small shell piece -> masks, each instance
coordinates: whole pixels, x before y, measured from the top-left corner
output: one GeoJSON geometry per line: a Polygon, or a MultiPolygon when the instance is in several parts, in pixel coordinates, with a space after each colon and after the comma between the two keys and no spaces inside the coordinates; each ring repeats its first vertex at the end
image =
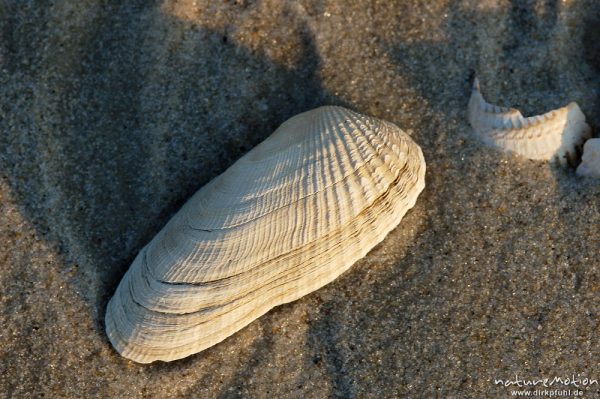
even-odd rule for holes
{"type": "Polygon", "coordinates": [[[581,176],[586,176],[591,177],[600,178],[600,138],[593,138],[595,139],[590,139],[585,142],[583,150],[582,161],[578,167],[576,173],[581,176]]]}
{"type": "Polygon", "coordinates": [[[557,160],[561,163],[575,160],[577,156],[576,148],[581,146],[585,140],[590,137],[591,130],[585,121],[585,117],[577,104],[573,102],[562,108],[548,112],[542,115],[524,118],[518,109],[501,107],[487,103],[481,93],[477,77],[474,81],[471,97],[468,106],[468,119],[476,134],[488,145],[507,151],[512,152],[533,160],[557,160]]]}
{"type": "Polygon", "coordinates": [[[216,344],[278,305],[293,301],[331,282],[376,245],[397,225],[424,188],[425,162],[420,148],[395,125],[339,107],[327,106],[297,115],[283,124],[267,139],[198,191],[138,255],[122,280],[107,308],[106,329],[108,337],[119,353],[137,362],[170,361],[188,356],[216,344]]]}

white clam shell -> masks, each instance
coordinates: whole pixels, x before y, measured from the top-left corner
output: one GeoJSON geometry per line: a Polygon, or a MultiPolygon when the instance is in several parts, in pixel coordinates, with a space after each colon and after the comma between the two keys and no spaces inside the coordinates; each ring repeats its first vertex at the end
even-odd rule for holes
{"type": "Polygon", "coordinates": [[[185,357],[216,344],[245,326],[275,306],[295,300],[331,282],[376,245],[397,225],[424,188],[425,162],[420,148],[395,125],[339,107],[326,106],[297,115],[284,123],[268,138],[197,192],[138,255],[122,280],[107,308],[106,319],[107,335],[119,353],[137,362],[169,361],[185,357]]]}
{"type": "Polygon", "coordinates": [[[583,150],[582,161],[578,167],[576,173],[581,176],[600,178],[600,138],[593,138],[595,139],[590,139],[585,142],[583,150]]]}
{"type": "Polygon", "coordinates": [[[491,146],[535,160],[558,160],[561,164],[576,158],[576,148],[582,145],[585,139],[589,138],[591,131],[590,127],[586,124],[584,115],[577,104],[573,102],[564,107],[546,113],[542,115],[524,118],[518,109],[495,106],[486,102],[481,93],[478,79],[475,79],[468,107],[468,119],[475,132],[482,141],[491,146]]]}

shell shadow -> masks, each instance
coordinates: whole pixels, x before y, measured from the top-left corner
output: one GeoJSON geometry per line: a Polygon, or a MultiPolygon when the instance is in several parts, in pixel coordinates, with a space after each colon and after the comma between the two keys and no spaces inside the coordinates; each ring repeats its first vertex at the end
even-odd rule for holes
{"type": "Polygon", "coordinates": [[[386,376],[397,384],[389,390],[399,396],[416,394],[406,388],[409,381],[421,389],[420,396],[449,395],[475,387],[482,390],[482,381],[492,375],[474,375],[474,369],[512,373],[528,361],[536,372],[551,367],[544,359],[543,339],[561,344],[555,336],[531,327],[544,326],[560,303],[577,303],[567,295],[582,295],[591,272],[585,268],[585,257],[596,253],[595,244],[587,241],[586,214],[590,221],[596,220],[593,197],[598,191],[598,184],[577,178],[571,170],[520,159],[486,148],[472,137],[465,112],[475,71],[499,104],[518,107],[528,116],[578,101],[593,129],[598,126],[598,91],[600,75],[583,60],[598,68],[598,19],[591,16],[583,28],[584,47],[562,47],[571,43],[566,21],[558,20],[557,1],[534,3],[543,10],[536,12],[532,1],[512,1],[507,9],[487,11],[450,7],[441,26],[443,40],[413,42],[379,41],[381,49],[422,100],[412,111],[417,115],[414,130],[435,132],[437,126],[445,126],[446,136],[424,135],[419,138],[427,161],[427,187],[439,200],[425,199],[428,209],[447,224],[428,226],[405,257],[399,259],[387,273],[378,277],[377,298],[354,304],[356,313],[370,314],[375,303],[395,303],[388,298],[398,297],[398,315],[389,315],[387,309],[360,323],[349,321],[346,314],[320,319],[317,331],[330,331],[336,338],[328,338],[328,349],[336,348],[329,366],[332,370],[346,369],[350,372],[338,385],[359,388],[358,397],[367,396],[369,384],[362,377],[373,363],[364,363],[349,349],[350,345],[361,347],[361,357],[377,354],[381,341],[388,352],[389,367],[399,374],[386,376]],[[568,287],[563,291],[550,287],[547,302],[525,282],[517,280],[523,269],[532,275],[541,274],[550,282],[568,287]],[[520,335],[518,324],[532,343],[528,348],[531,357],[523,358],[510,344],[511,336],[520,335]],[[461,357],[462,367],[455,367],[449,360],[457,344],[471,339],[476,350],[461,357]],[[537,242],[551,244],[552,259],[547,260],[538,254],[537,242]],[[505,303],[534,309],[526,318],[506,307],[505,303]],[[461,187],[473,190],[462,194],[446,187],[462,178],[461,187]],[[454,311],[451,316],[435,313],[437,303],[454,311]],[[527,65],[518,62],[530,54],[539,54],[527,65]],[[456,292],[449,281],[459,281],[464,292],[456,292]],[[439,392],[433,388],[432,381],[445,381],[439,392]],[[344,331],[347,325],[362,327],[360,332],[344,331]],[[416,358],[407,353],[422,354],[422,362],[409,363],[416,358]],[[446,374],[435,375],[437,369],[454,373],[449,380],[446,374]],[[497,37],[489,38],[495,34],[489,20],[498,25],[497,37]],[[502,350],[490,353],[490,344],[498,345],[502,350]],[[405,330],[389,332],[384,327],[399,327],[405,330]],[[379,342],[371,342],[368,334],[376,334],[379,342]],[[474,233],[482,235],[473,240],[465,238],[474,233]],[[482,260],[479,248],[490,254],[482,260]],[[544,267],[549,264],[558,266],[548,272],[544,267]],[[430,314],[418,314],[423,309],[433,310],[430,314]],[[456,270],[446,270],[445,264],[453,265],[456,270]],[[566,255],[565,247],[577,247],[566,255]],[[549,234],[544,228],[547,224],[553,231],[549,234]],[[542,203],[552,210],[548,215],[542,203]],[[420,264],[424,271],[413,271],[420,264]],[[467,297],[471,302],[461,303],[467,297]]]}
{"type": "MultiPolygon", "coordinates": [[[[21,212],[45,239],[60,250],[65,270],[77,269],[69,287],[80,292],[90,309],[99,335],[104,335],[102,321],[106,302],[134,257],[188,197],[292,115],[325,103],[345,105],[325,90],[319,77],[320,59],[310,30],[298,23],[294,44],[300,51],[292,66],[276,61],[238,41],[227,28],[209,28],[165,14],[156,2],[137,1],[90,9],[87,21],[75,30],[50,7],[36,7],[42,27],[47,17],[77,40],[67,42],[57,35],[50,48],[37,53],[35,59],[26,59],[19,50],[35,43],[37,35],[21,35],[18,23],[4,25],[1,35],[9,72],[30,85],[24,93],[10,93],[2,107],[7,134],[0,135],[0,169],[8,180],[21,212]]],[[[478,161],[501,166],[501,157],[485,152],[495,159],[482,161],[478,144],[471,144],[464,111],[474,70],[497,76],[496,81],[524,82],[528,71],[510,60],[524,48],[519,45],[520,25],[506,24],[510,39],[497,54],[478,54],[486,49],[477,45],[476,20],[493,16],[493,12],[466,12],[449,7],[445,28],[448,42],[383,43],[381,49],[395,62],[397,74],[407,78],[425,103],[408,110],[418,115],[414,130],[428,132],[419,137],[428,163],[427,189],[417,206],[441,224],[428,224],[405,257],[394,257],[385,265],[370,264],[388,250],[382,246],[339,280],[310,297],[333,291],[340,297],[319,306],[323,317],[314,317],[306,340],[316,362],[324,363],[338,397],[362,397],[362,391],[382,387],[401,396],[419,395],[407,388],[407,380],[431,390],[425,396],[441,395],[429,378],[438,370],[435,381],[451,380],[444,393],[455,395],[475,362],[481,362],[484,370],[493,370],[493,363],[467,357],[467,367],[457,367],[448,356],[459,352],[455,346],[472,337],[461,332],[486,333],[467,318],[490,323],[499,343],[509,335],[501,329],[504,313],[485,319],[481,314],[493,315],[497,303],[515,303],[510,282],[505,271],[499,287],[483,293],[502,259],[489,258],[475,265],[454,247],[472,248],[482,243],[479,236],[469,242],[467,227],[481,227],[474,218],[494,207],[494,178],[471,166],[465,187],[474,187],[472,193],[456,193],[444,180],[461,176],[465,165],[478,161]],[[472,281],[472,303],[457,303],[452,281],[472,281]],[[383,349],[388,350],[377,385],[365,379],[383,349]],[[480,200],[477,206],[455,215],[451,202],[469,203],[471,196],[480,200]],[[425,312],[451,302],[454,315],[425,312]],[[442,124],[452,133],[441,138],[431,133],[442,124]],[[352,306],[352,312],[330,311],[335,306],[352,306]],[[459,34],[461,29],[471,30],[472,36],[459,34]],[[444,264],[456,265],[456,271],[443,268],[444,264]],[[438,362],[445,367],[425,370],[438,362]],[[411,353],[421,355],[424,361],[415,360],[411,353]],[[346,317],[364,317],[359,323],[346,317]],[[374,308],[380,317],[369,318],[374,308]],[[362,301],[349,305],[356,296],[362,301]],[[370,278],[370,267],[378,268],[370,278]]],[[[176,363],[135,367],[136,371],[154,377],[184,370],[204,356],[214,360],[222,345],[176,363]]],[[[570,77],[584,76],[584,111],[598,127],[596,76],[577,66],[570,77]]],[[[228,387],[237,388],[261,363],[255,359],[239,368],[220,392],[226,397],[228,387]]],[[[590,62],[597,66],[597,19],[590,18],[585,28],[590,62]]],[[[514,2],[508,18],[528,20],[532,2],[514,2]]],[[[503,250],[482,238],[489,251],[509,254],[519,239],[510,236],[503,250]]],[[[270,351],[274,343],[267,337],[250,344],[250,352],[270,351]]],[[[556,24],[556,2],[551,2],[540,30],[556,24]]],[[[216,361],[196,386],[218,382],[216,361]]],[[[532,110],[550,105],[542,95],[521,105],[532,110]]],[[[519,230],[519,223],[498,217],[497,228],[519,230]]],[[[544,72],[529,90],[545,87],[551,74],[544,72]]],[[[565,212],[557,235],[568,235],[569,212],[565,212]]],[[[581,269],[575,273],[574,287],[585,285],[585,275],[581,269]]],[[[524,93],[506,93],[505,102],[521,106],[516,99],[524,93]]],[[[583,199],[571,190],[564,202],[577,204],[583,199]]],[[[412,216],[392,235],[408,229],[419,218],[412,216]]],[[[571,175],[557,178],[559,188],[572,182],[571,175]]],[[[490,352],[484,340],[484,336],[476,349],[481,353],[490,352]]],[[[581,252],[591,254],[593,243],[586,243],[581,252]]],[[[551,78],[554,91],[560,91],[560,81],[551,78]]],[[[518,356],[507,342],[507,357],[518,356]]],[[[526,303],[530,296],[519,296],[520,303],[526,303]]],[[[572,291],[564,290],[561,301],[572,291]]],[[[39,37],[53,32],[41,30],[39,37]]]]}
{"type": "MultiPolygon", "coordinates": [[[[444,147],[461,151],[468,161],[476,152],[479,143],[474,142],[465,114],[474,75],[478,76],[484,88],[485,98],[495,104],[518,108],[526,116],[541,114],[575,101],[579,104],[593,130],[597,132],[600,121],[600,71],[599,20],[597,15],[592,14],[580,23],[581,46],[577,37],[572,37],[570,22],[559,18],[559,2],[555,0],[511,0],[509,6],[502,10],[493,9],[488,11],[451,7],[447,9],[446,18],[441,24],[444,38],[438,41],[410,43],[382,41],[381,47],[395,64],[398,73],[405,77],[434,113],[436,123],[450,127],[451,133],[443,142],[444,147]],[[484,25],[493,20],[496,27],[491,29],[484,25]],[[467,151],[459,149],[463,141],[467,141],[467,151]],[[439,70],[439,65],[445,65],[444,70],[439,70]],[[522,59],[531,59],[527,64],[522,59]],[[432,86],[440,89],[431,90],[432,86]]],[[[419,129],[431,127],[431,120],[424,120],[419,129]]],[[[554,172],[561,174],[560,168],[555,168],[554,172]]]]}

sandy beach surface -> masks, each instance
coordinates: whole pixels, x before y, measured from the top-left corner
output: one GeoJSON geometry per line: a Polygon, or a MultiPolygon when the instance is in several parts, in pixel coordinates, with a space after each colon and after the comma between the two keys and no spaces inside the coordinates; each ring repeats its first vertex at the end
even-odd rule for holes
{"type": "MultiPolygon", "coordinates": [[[[484,96],[492,103],[520,108],[525,115],[533,115],[577,101],[597,135],[600,124],[600,2],[567,0],[431,1],[191,1],[8,1],[0,4],[0,398],[498,398],[509,397],[511,389],[495,383],[496,379],[587,378],[600,380],[600,180],[580,178],[570,169],[523,159],[484,147],[475,140],[465,117],[472,77],[479,76],[484,96]],[[106,304],[135,255],[198,188],[220,173],[292,115],[325,104],[337,104],[396,123],[422,147],[427,163],[426,189],[397,229],[337,281],[295,302],[277,308],[218,345],[181,361],[138,365],[117,355],[106,338],[103,321],[106,304]]],[[[579,382],[585,397],[600,397],[600,385],[579,382]]]]}

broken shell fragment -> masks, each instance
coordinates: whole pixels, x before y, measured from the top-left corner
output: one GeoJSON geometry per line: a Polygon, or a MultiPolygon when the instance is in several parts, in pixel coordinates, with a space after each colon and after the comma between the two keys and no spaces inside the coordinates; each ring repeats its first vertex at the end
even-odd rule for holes
{"type": "Polygon", "coordinates": [[[106,315],[106,328],[109,339],[121,355],[140,363],[175,360],[201,351],[223,340],[276,306],[293,301],[331,282],[385,238],[414,204],[424,187],[425,163],[420,147],[395,125],[339,107],[327,106],[297,115],[284,123],[270,136],[197,192],[137,256],[108,304],[106,315]]]}
{"type": "Polygon", "coordinates": [[[573,162],[577,157],[577,150],[590,135],[591,131],[590,127],[586,124],[584,115],[577,104],[573,102],[564,107],[540,115],[524,118],[518,109],[495,106],[486,102],[481,93],[477,77],[474,81],[472,92],[468,106],[468,119],[477,136],[488,145],[535,160],[557,160],[561,163],[573,162]]]}
{"type": "Polygon", "coordinates": [[[600,138],[594,138],[586,141],[583,148],[582,163],[577,167],[576,173],[581,176],[600,178],[600,138]]]}

